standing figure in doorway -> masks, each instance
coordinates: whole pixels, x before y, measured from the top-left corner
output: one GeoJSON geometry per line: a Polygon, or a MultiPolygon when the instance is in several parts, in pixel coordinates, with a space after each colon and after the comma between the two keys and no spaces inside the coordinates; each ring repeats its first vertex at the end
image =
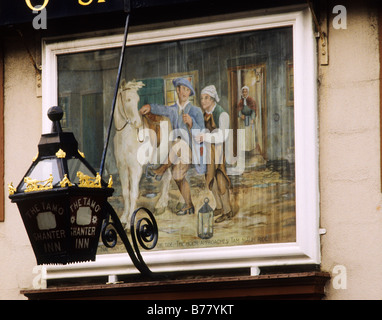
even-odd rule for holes
{"type": "Polygon", "coordinates": [[[245,151],[251,151],[256,148],[255,121],[257,113],[257,106],[256,102],[253,98],[249,96],[249,87],[245,86],[241,90],[241,98],[239,101],[237,106],[239,122],[238,129],[245,129],[245,151]]]}

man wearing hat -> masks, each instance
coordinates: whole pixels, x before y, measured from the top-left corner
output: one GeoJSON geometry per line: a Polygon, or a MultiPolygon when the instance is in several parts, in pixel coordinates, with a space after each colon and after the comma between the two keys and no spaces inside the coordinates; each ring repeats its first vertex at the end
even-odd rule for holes
{"type": "Polygon", "coordinates": [[[171,123],[173,131],[171,140],[175,142],[170,149],[167,161],[158,168],[152,171],[158,181],[170,166],[173,177],[185,202],[184,208],[177,212],[177,215],[193,214],[195,211],[192,201],[190,187],[185,175],[193,162],[196,170],[199,174],[204,174],[206,170],[205,164],[201,160],[200,144],[194,141],[193,136],[199,133],[204,129],[204,121],[201,109],[195,106],[189,101],[189,97],[196,94],[194,89],[189,81],[184,78],[178,78],[172,81],[178,96],[177,102],[171,106],[167,106],[156,104],[148,104],[141,107],[140,112],[143,115],[150,112],[154,114],[168,117],[171,123]]]}
{"type": "Polygon", "coordinates": [[[205,142],[207,169],[205,177],[207,186],[212,192],[216,203],[216,207],[214,211],[214,216],[218,216],[215,222],[219,223],[233,218],[233,214],[230,199],[230,194],[229,190],[231,183],[226,171],[225,160],[224,144],[228,136],[229,122],[229,115],[218,103],[220,100],[214,85],[210,85],[201,90],[201,104],[204,111],[204,117],[206,132],[197,136],[197,141],[201,142],[205,142]]]}

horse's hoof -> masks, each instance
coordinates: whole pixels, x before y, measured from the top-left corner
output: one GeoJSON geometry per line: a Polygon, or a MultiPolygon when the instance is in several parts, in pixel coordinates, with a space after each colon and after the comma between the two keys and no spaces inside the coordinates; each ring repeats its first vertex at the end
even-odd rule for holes
{"type": "Polygon", "coordinates": [[[124,229],[128,228],[128,220],[124,218],[121,218],[120,221],[124,229]]]}

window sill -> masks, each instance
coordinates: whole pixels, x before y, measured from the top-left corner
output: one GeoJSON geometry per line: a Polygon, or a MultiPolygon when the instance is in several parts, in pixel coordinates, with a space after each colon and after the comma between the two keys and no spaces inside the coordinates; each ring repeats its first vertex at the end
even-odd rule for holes
{"type": "Polygon", "coordinates": [[[85,300],[98,299],[145,300],[173,300],[204,299],[219,299],[223,298],[244,299],[321,299],[325,296],[324,288],[326,283],[330,278],[329,273],[323,272],[301,272],[299,273],[275,274],[251,276],[208,278],[137,282],[118,284],[93,285],[66,287],[52,288],[37,290],[22,290],[21,293],[31,300],[80,299],[85,300]]]}

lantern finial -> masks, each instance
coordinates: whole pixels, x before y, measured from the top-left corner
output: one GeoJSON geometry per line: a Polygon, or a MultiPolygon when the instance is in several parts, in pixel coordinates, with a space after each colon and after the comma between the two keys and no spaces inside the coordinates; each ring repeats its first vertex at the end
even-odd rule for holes
{"type": "Polygon", "coordinates": [[[47,114],[50,120],[53,122],[52,127],[52,133],[55,133],[62,132],[60,121],[63,117],[63,109],[59,106],[54,106],[50,108],[49,109],[47,113],[47,114]]]}

